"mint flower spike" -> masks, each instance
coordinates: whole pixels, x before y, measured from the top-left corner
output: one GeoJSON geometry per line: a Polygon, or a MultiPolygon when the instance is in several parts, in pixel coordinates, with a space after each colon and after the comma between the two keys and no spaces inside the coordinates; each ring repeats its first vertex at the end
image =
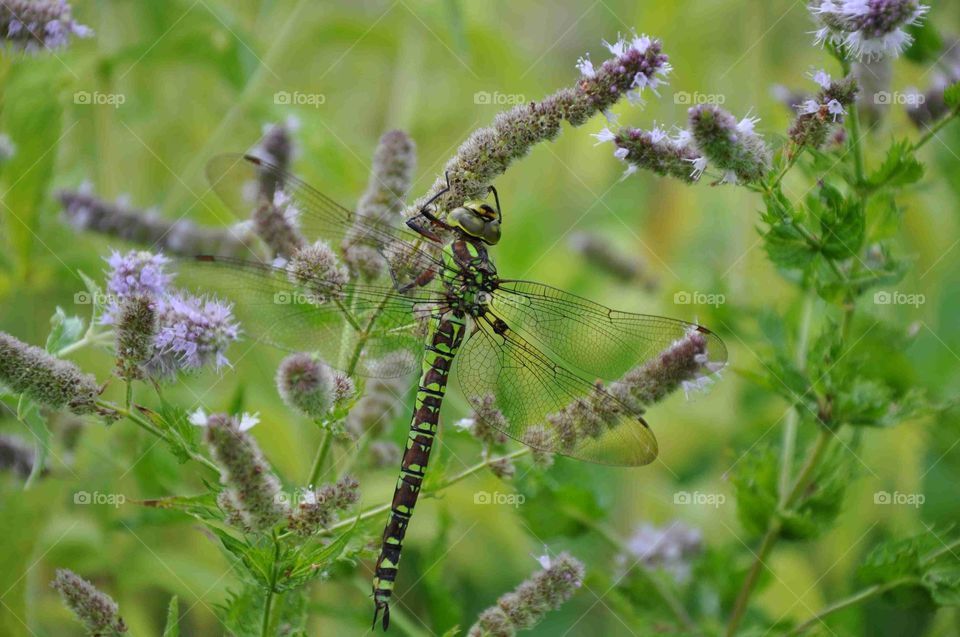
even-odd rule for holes
{"type": "Polygon", "coordinates": [[[929,6],[922,4],[917,0],[810,0],[808,8],[818,28],[815,34],[815,44],[821,45],[829,43],[846,52],[848,56],[858,59],[888,56],[896,57],[912,43],[914,38],[903,29],[908,26],[918,24],[929,10],[929,6]]]}
{"type": "Polygon", "coordinates": [[[110,257],[105,259],[110,267],[107,280],[108,299],[101,321],[105,324],[114,324],[120,311],[120,303],[130,296],[143,295],[158,299],[167,296],[172,277],[165,269],[170,260],[161,254],[156,254],[146,251],[131,251],[125,254],[113,250],[110,257]]]}
{"type": "Polygon", "coordinates": [[[77,22],[72,18],[70,5],[64,0],[3,0],[0,4],[0,40],[10,49],[34,54],[42,49],[51,50],[63,48],[69,43],[71,36],[79,38],[88,38],[93,36],[93,30],[77,22]]]}
{"type": "Polygon", "coordinates": [[[835,81],[823,70],[811,73],[812,79],[820,86],[820,90],[815,97],[803,100],[796,108],[798,114],[789,131],[789,138],[796,145],[817,149],[823,146],[833,128],[842,124],[848,108],[854,107],[858,91],[857,83],[852,75],[835,81]]]}
{"type": "Polygon", "coordinates": [[[149,295],[137,294],[126,298],[121,302],[116,322],[115,336],[116,366],[118,376],[126,380],[138,380],[144,378],[144,367],[154,355],[154,342],[158,327],[156,302],[149,295]]]}
{"type": "Polygon", "coordinates": [[[546,556],[537,558],[543,569],[535,573],[513,591],[499,598],[496,605],[483,611],[476,622],[467,633],[467,637],[513,637],[517,631],[530,629],[537,625],[549,611],[558,609],[569,600],[581,585],[585,574],[585,568],[581,562],[567,553],[562,553],[554,558],[546,556]]]}
{"type": "Polygon", "coordinates": [[[760,119],[748,116],[738,121],[732,114],[715,105],[704,104],[689,108],[689,128],[696,146],[708,162],[724,172],[720,183],[756,183],[764,177],[770,166],[770,151],[759,135],[754,132],[754,126],[760,119]]]}
{"type": "Polygon", "coordinates": [[[68,569],[57,569],[55,578],[50,585],[59,592],[64,603],[86,627],[90,634],[106,637],[127,634],[127,627],[119,614],[119,607],[111,597],[97,589],[93,584],[68,569]]]}
{"type": "Polygon", "coordinates": [[[16,394],[24,394],[38,403],[56,409],[66,408],[78,415],[97,412],[95,402],[101,390],[94,376],[83,372],[74,363],[54,357],[41,348],[29,345],[4,332],[0,332],[0,383],[16,394]]]}
{"type": "Polygon", "coordinates": [[[649,131],[637,128],[622,128],[615,135],[606,129],[596,136],[599,141],[612,141],[616,148],[613,156],[627,164],[624,178],[641,169],[649,170],[661,176],[668,176],[676,178],[687,183],[693,183],[699,180],[706,166],[706,160],[692,143],[692,137],[688,131],[680,131],[672,138],[663,128],[655,127],[649,131]]]}
{"type": "Polygon", "coordinates": [[[246,432],[257,423],[257,416],[244,415],[240,420],[225,414],[213,414],[208,417],[199,409],[190,419],[193,424],[204,427],[204,438],[216,463],[221,469],[221,481],[228,495],[218,500],[227,517],[242,528],[257,531],[269,530],[287,516],[288,510],[281,492],[281,484],[253,438],[246,432]]]}
{"type": "Polygon", "coordinates": [[[70,226],[77,230],[94,232],[178,255],[215,254],[223,256],[246,257],[259,248],[260,240],[253,234],[251,222],[238,223],[228,228],[201,226],[184,219],[171,222],[161,217],[156,211],[135,209],[122,199],[112,203],[94,196],[90,184],[82,184],[78,190],[63,190],[56,194],[63,208],[63,217],[70,226]]]}
{"type": "Polygon", "coordinates": [[[700,530],[677,521],[666,526],[658,527],[648,524],[640,525],[626,542],[626,551],[617,556],[617,566],[624,576],[637,565],[648,570],[663,570],[670,574],[677,582],[682,584],[689,581],[692,567],[691,560],[703,550],[703,537],[700,530]]]}
{"type": "Polygon", "coordinates": [[[356,222],[343,242],[344,259],[352,274],[361,276],[365,280],[374,280],[384,272],[385,262],[376,249],[377,243],[374,237],[365,236],[366,231],[361,222],[366,221],[390,225],[401,216],[412,181],[416,166],[416,148],[412,139],[404,131],[392,130],[382,135],[373,159],[373,165],[367,189],[359,201],[356,210],[356,222]]]}
{"type": "Polygon", "coordinates": [[[314,419],[320,419],[326,416],[337,401],[345,398],[341,394],[353,395],[350,387],[344,389],[343,383],[350,383],[349,379],[345,377],[339,378],[340,389],[337,376],[324,361],[309,353],[295,353],[285,358],[278,368],[276,379],[277,388],[285,404],[292,409],[314,419]]]}
{"type": "Polygon", "coordinates": [[[360,500],[359,482],[352,476],[348,475],[341,478],[334,484],[328,484],[317,488],[309,487],[301,490],[298,496],[297,506],[289,512],[288,527],[300,536],[310,536],[327,527],[337,519],[337,512],[345,512],[360,500]]]}
{"type": "MultiPolygon", "coordinates": [[[[461,146],[445,167],[451,187],[435,201],[436,209],[449,209],[468,199],[486,196],[487,186],[515,160],[525,156],[534,145],[556,138],[564,121],[575,127],[582,125],[593,115],[606,111],[623,97],[636,104],[641,103],[641,95],[647,88],[655,92],[671,69],[660,41],[651,37],[634,35],[629,39],[621,37],[612,44],[605,43],[612,56],[597,67],[585,56],[576,63],[582,76],[574,87],[562,89],[539,101],[517,106],[496,116],[493,125],[475,131],[461,146]]],[[[442,191],[447,186],[446,177],[439,177],[427,194],[406,210],[406,216],[414,216],[427,201],[442,191]]]]}

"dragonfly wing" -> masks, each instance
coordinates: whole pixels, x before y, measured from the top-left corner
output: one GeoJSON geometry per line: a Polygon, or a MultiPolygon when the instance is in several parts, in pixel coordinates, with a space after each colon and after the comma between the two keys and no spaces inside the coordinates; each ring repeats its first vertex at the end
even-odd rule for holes
{"type": "MultiPolygon", "coordinates": [[[[395,280],[414,278],[426,267],[438,272],[444,268],[438,256],[438,246],[416,233],[396,225],[399,219],[380,219],[360,215],[336,202],[294,175],[262,159],[249,155],[226,154],[212,158],[207,166],[207,178],[213,191],[239,219],[250,219],[263,206],[276,205],[280,211],[309,241],[324,240],[335,250],[363,251],[363,259],[369,261],[380,260],[385,266],[394,264],[393,258],[399,262],[399,272],[390,272],[395,280]],[[410,274],[402,270],[412,267],[422,268],[417,273],[410,274]]],[[[378,268],[386,274],[389,268],[378,268]]]]}
{"type": "Polygon", "coordinates": [[[342,299],[325,301],[293,282],[286,268],[251,261],[211,256],[176,260],[176,284],[199,294],[213,294],[234,303],[234,312],[247,339],[288,351],[316,351],[333,367],[367,376],[401,376],[415,368],[422,350],[422,339],[418,326],[434,309],[441,299],[430,290],[415,290],[408,294],[400,294],[389,286],[346,284],[342,285],[342,299]],[[353,354],[362,331],[369,331],[362,359],[353,360],[353,354]],[[376,362],[393,351],[404,354],[392,356],[389,367],[376,362]]]}
{"type": "Polygon", "coordinates": [[[715,373],[727,362],[726,346],[717,335],[702,327],[679,320],[656,316],[617,311],[570,293],[537,282],[502,280],[493,297],[493,307],[509,326],[545,351],[552,353],[569,367],[593,379],[615,382],[640,364],[656,357],[693,330],[703,335],[709,364],[704,373],[715,373]]]}
{"type": "Polygon", "coordinates": [[[658,456],[656,439],[639,413],[619,401],[600,386],[558,364],[520,335],[509,328],[505,331],[494,329],[495,319],[482,317],[476,321],[472,334],[457,356],[457,373],[461,388],[480,418],[512,438],[539,450],[557,453],[600,464],[636,466],[651,463],[658,456]]]}

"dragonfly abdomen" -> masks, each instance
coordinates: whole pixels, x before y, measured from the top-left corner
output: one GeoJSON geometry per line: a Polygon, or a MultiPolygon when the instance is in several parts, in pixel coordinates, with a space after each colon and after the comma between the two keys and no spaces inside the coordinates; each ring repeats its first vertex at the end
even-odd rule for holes
{"type": "Polygon", "coordinates": [[[466,327],[464,316],[448,311],[432,319],[409,435],[402,461],[401,469],[392,502],[390,518],[384,530],[381,552],[376,565],[373,592],[375,603],[374,626],[379,612],[383,611],[383,629],[389,625],[389,603],[397,573],[406,529],[416,504],[437,430],[440,410],[454,356],[463,340],[466,327]]]}

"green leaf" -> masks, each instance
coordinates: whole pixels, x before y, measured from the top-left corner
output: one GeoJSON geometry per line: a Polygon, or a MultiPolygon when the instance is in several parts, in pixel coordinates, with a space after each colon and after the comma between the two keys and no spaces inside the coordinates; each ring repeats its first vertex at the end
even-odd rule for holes
{"type": "Polygon", "coordinates": [[[888,150],[887,155],[882,165],[866,178],[867,185],[874,189],[889,187],[899,187],[915,183],[923,177],[924,167],[916,158],[911,144],[906,141],[899,141],[892,144],[888,150]]]}
{"type": "Polygon", "coordinates": [[[955,550],[957,542],[955,534],[931,530],[927,533],[904,539],[883,541],[869,553],[859,571],[860,578],[870,584],[887,584],[903,580],[905,585],[913,583],[926,591],[934,603],[943,606],[960,606],[960,562],[957,558],[955,550]]]}
{"type": "Polygon", "coordinates": [[[55,355],[62,349],[79,341],[83,337],[84,325],[83,320],[78,317],[68,317],[62,308],[58,306],[54,314],[50,319],[51,326],[51,330],[46,341],[45,348],[48,352],[55,355]]]}
{"type": "Polygon", "coordinates": [[[765,249],[771,261],[777,266],[789,269],[805,269],[810,265],[816,254],[813,248],[796,228],[792,224],[781,223],[773,226],[764,236],[765,242],[765,249]]]}
{"type": "Polygon", "coordinates": [[[142,406],[137,408],[143,415],[161,430],[167,432],[168,447],[181,463],[187,462],[196,454],[201,454],[200,437],[200,428],[190,423],[188,411],[161,398],[161,406],[159,411],[155,411],[142,406]]]}
{"type": "Polygon", "coordinates": [[[933,20],[928,19],[917,24],[908,26],[907,31],[914,39],[904,53],[904,57],[916,63],[934,66],[943,54],[944,46],[943,39],[939,34],[933,20]]]}
{"type": "Polygon", "coordinates": [[[930,593],[935,603],[941,606],[960,606],[960,566],[954,557],[954,563],[934,566],[927,569],[924,573],[921,580],[922,584],[930,593]]]}
{"type": "Polygon", "coordinates": [[[762,449],[747,454],[739,463],[731,479],[737,503],[737,514],[742,527],[751,535],[758,536],[763,534],[776,514],[778,507],[778,473],[779,459],[777,450],[771,446],[767,446],[762,449]]]}
{"type": "Polygon", "coordinates": [[[179,609],[178,598],[177,596],[173,596],[170,601],[168,607],[165,627],[161,637],[179,637],[180,633],[179,622],[179,609]]]}
{"type": "Polygon", "coordinates": [[[821,250],[825,256],[834,259],[843,260],[858,254],[865,238],[865,216],[862,204],[859,198],[853,198],[845,201],[835,190],[824,188],[820,190],[826,207],[820,210],[818,218],[822,235],[821,244],[821,250]]]}
{"type": "Polygon", "coordinates": [[[854,469],[855,455],[841,445],[836,445],[814,473],[813,479],[805,490],[799,503],[783,514],[783,535],[784,539],[806,540],[819,537],[831,527],[842,510],[846,489],[854,477],[854,469]]]}
{"type": "Polygon", "coordinates": [[[944,100],[946,105],[951,109],[960,106],[960,80],[948,86],[944,92],[944,100]]]}

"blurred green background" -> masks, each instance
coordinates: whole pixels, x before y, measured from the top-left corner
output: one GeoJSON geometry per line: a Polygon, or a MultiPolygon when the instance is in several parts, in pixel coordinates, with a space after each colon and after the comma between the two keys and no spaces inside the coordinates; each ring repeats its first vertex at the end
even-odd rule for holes
{"type": "MultiPolygon", "coordinates": [[[[19,147],[16,157],[1,168],[0,329],[42,345],[55,307],[86,317],[87,308],[72,301],[83,287],[78,271],[99,278],[115,241],[73,231],[62,222],[54,191],[90,180],[98,195],[213,225],[233,222],[204,187],[203,164],[216,153],[244,151],[257,141],[264,125],[293,115],[299,119],[297,172],[338,201],[351,206],[364,189],[378,137],[391,127],[407,130],[418,144],[419,165],[411,195],[422,195],[460,143],[507,105],[477,103],[478,92],[529,101],[576,82],[575,60],[588,51],[598,63],[607,57],[601,41],[633,29],[660,37],[675,69],[668,85],[642,109],[620,105],[621,123],[640,126],[684,124],[687,105],[675,101],[675,90],[720,95],[734,115],[759,114],[759,129],[775,142],[791,115],[770,93],[774,83],[809,91],[809,67],[832,66],[812,43],[805,3],[788,0],[717,0],[557,2],[355,2],[180,0],[149,2],[74,2],[74,16],[97,34],[54,55],[3,59],[1,128],[19,147]],[[75,103],[80,91],[124,96],[122,106],[75,103]],[[277,105],[275,92],[323,95],[318,105],[277,105]]],[[[733,369],[762,370],[763,345],[754,319],[760,311],[790,317],[800,311],[796,292],[767,261],[756,232],[760,201],[740,189],[689,186],[643,174],[618,182],[622,166],[590,136],[607,124],[600,117],[536,149],[496,182],[504,207],[504,239],[494,252],[502,276],[540,280],[616,307],[704,322],[726,339],[733,369]],[[571,232],[594,231],[642,261],[660,285],[653,291],[618,281],[586,262],[569,247],[571,232]],[[673,303],[677,292],[724,294],[726,303],[717,307],[673,303]]],[[[186,635],[222,634],[213,612],[235,581],[224,558],[188,520],[126,504],[119,507],[74,505],[75,491],[120,493],[130,500],[199,491],[199,473],[126,423],[87,423],[74,451],[67,451],[61,421],[48,475],[28,490],[11,474],[0,475],[0,635],[80,635],[48,584],[56,567],[66,566],[93,580],[116,599],[134,635],[158,634],[170,594],[180,595],[186,635]]],[[[543,545],[571,551],[587,564],[588,585],[532,635],[648,635],[644,612],[608,590],[615,574],[614,553],[594,532],[562,533],[550,510],[475,507],[473,492],[511,489],[482,473],[418,506],[397,588],[416,635],[441,634],[457,622],[469,627],[477,613],[532,572],[543,545]]],[[[679,519],[702,530],[708,547],[731,549],[730,574],[749,556],[725,475],[743,454],[777,437],[786,405],[732,372],[709,392],[688,402],[678,395],[648,417],[661,442],[661,461],[645,469],[619,470],[560,460],[549,475],[594,504],[599,519],[624,537],[640,522],[660,524],[679,519]],[[727,494],[719,507],[674,505],[678,490],[727,494]]],[[[960,427],[954,413],[865,435],[860,476],[851,487],[837,528],[813,544],[782,545],[770,563],[776,573],[757,598],[769,618],[805,618],[823,604],[853,591],[852,572],[874,536],[916,532],[957,519],[960,427]],[[873,505],[876,490],[926,493],[921,508],[873,505]]],[[[907,197],[902,251],[915,257],[915,267],[897,289],[926,296],[920,307],[868,305],[861,314],[917,331],[909,350],[891,353],[875,338],[877,360],[907,360],[903,378],[944,399],[960,390],[960,232],[960,126],[953,125],[927,146],[928,179],[907,197]]],[[[240,394],[247,409],[261,412],[263,423],[254,431],[268,458],[287,481],[306,475],[319,437],[313,427],[282,407],[271,382],[280,353],[241,344],[231,351],[237,368],[219,377],[211,372],[166,390],[182,406],[226,409],[240,394]]],[[[347,575],[313,586],[311,634],[364,635],[370,612],[367,563],[355,567],[363,588],[347,575]]],[[[436,464],[454,472],[478,460],[476,446],[448,426],[436,464]]],[[[363,476],[363,505],[384,503],[393,489],[395,468],[363,476]]],[[[877,141],[915,133],[896,105],[872,134],[877,141]]],[[[898,60],[892,86],[927,85],[931,69],[898,60]]],[[[113,362],[104,351],[83,350],[72,358],[105,382],[113,362]]],[[[960,32],[960,5],[942,2],[930,16],[942,33],[960,32]]],[[[930,623],[931,634],[957,634],[957,616],[943,612],[930,623]]],[[[443,418],[448,425],[466,412],[455,394],[443,418]]],[[[7,410],[0,412],[0,432],[24,432],[7,410]]],[[[849,634],[865,634],[860,613],[849,615],[849,634]]],[[[718,601],[704,596],[696,602],[707,610],[718,601]]]]}

